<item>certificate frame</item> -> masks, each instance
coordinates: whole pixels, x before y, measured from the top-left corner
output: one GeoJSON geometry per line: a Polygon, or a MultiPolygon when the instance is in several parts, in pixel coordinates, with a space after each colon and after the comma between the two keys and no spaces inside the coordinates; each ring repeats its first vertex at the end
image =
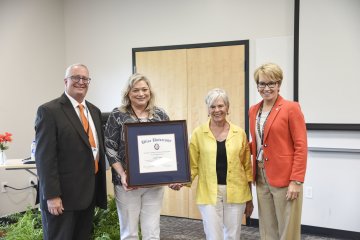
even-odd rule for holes
{"type": "Polygon", "coordinates": [[[174,121],[145,122],[137,123],[125,123],[125,139],[126,145],[125,149],[127,169],[127,183],[129,187],[143,187],[159,185],[165,185],[173,183],[190,183],[190,173],[189,156],[186,120],[178,120],[174,121]],[[148,167],[152,170],[145,171],[144,165],[146,157],[150,158],[149,163],[163,162],[162,159],[167,159],[172,164],[166,164],[162,167],[154,166],[148,167]],[[149,146],[155,150],[149,151],[149,146]]]}

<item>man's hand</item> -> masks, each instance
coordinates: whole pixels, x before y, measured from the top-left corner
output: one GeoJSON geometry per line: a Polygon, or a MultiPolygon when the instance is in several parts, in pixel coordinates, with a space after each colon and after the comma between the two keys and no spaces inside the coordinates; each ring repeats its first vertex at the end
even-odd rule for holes
{"type": "Polygon", "coordinates": [[[60,197],[54,197],[56,198],[48,199],[47,202],[48,210],[50,214],[55,215],[59,215],[63,213],[64,209],[63,204],[62,206],[62,201],[60,197]]]}

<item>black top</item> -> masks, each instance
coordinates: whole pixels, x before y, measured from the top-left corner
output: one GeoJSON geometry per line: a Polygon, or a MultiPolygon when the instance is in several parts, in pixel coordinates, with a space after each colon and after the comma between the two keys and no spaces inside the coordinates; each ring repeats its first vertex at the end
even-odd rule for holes
{"type": "Polygon", "coordinates": [[[227,161],[226,148],[225,144],[226,140],[225,140],[221,142],[217,141],[217,147],[216,164],[216,168],[218,184],[225,185],[226,185],[227,169],[227,161]]]}

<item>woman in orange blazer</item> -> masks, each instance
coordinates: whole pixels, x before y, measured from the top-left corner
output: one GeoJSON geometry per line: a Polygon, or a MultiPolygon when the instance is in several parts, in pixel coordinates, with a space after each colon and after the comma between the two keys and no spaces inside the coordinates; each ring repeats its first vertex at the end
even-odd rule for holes
{"type": "Polygon", "coordinates": [[[250,108],[249,113],[250,131],[252,142],[250,142],[250,147],[253,158],[253,176],[256,187],[258,202],[260,231],[261,239],[284,240],[291,239],[293,240],[300,239],[302,196],[303,189],[302,185],[305,176],[307,157],[307,136],[304,118],[298,103],[285,100],[279,94],[283,76],[282,70],[278,65],[271,63],[267,63],[256,69],[254,75],[258,90],[263,100],[250,108]]]}

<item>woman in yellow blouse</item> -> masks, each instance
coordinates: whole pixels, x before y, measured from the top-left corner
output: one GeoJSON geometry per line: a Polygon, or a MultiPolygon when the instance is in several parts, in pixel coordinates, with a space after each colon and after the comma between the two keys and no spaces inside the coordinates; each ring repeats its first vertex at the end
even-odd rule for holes
{"type": "Polygon", "coordinates": [[[216,88],[210,91],[205,99],[208,109],[210,119],[205,123],[197,127],[192,134],[190,144],[190,154],[191,176],[192,182],[197,175],[198,181],[196,197],[196,202],[202,216],[206,239],[212,239],[216,240],[225,239],[240,239],[241,223],[244,211],[248,217],[251,215],[253,208],[251,191],[252,169],[250,158],[250,152],[247,141],[246,134],[243,129],[227,121],[226,116],[228,115],[229,105],[228,96],[224,90],[216,88]]]}

